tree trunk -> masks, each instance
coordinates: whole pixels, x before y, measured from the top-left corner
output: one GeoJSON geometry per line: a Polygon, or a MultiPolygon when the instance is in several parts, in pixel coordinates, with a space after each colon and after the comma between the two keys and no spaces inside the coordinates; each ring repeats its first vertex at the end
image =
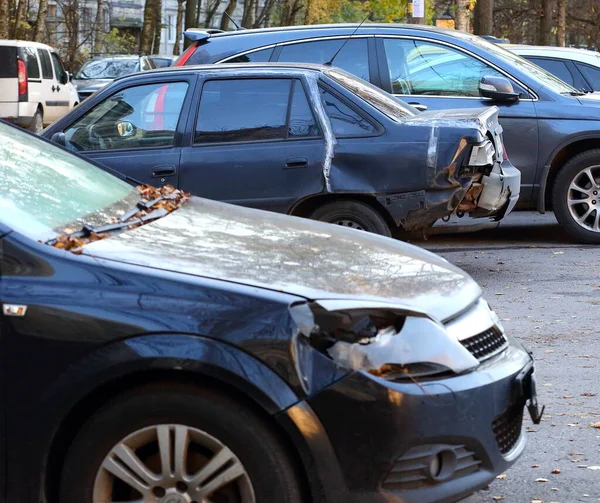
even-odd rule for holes
{"type": "Polygon", "coordinates": [[[469,13],[468,8],[469,0],[456,0],[456,29],[462,31],[468,31],[469,19],[469,13]]]}
{"type": "Polygon", "coordinates": [[[92,51],[95,53],[101,53],[102,47],[104,40],[104,15],[103,6],[104,8],[103,0],[97,0],[97,9],[94,30],[94,36],[93,47],[92,51]]]}
{"type": "MultiPolygon", "coordinates": [[[[48,7],[48,0],[40,0],[37,18],[35,27],[33,40],[36,42],[43,42],[45,38],[46,32],[46,19],[48,7]]],[[[3,10],[0,6],[0,12],[3,10]]],[[[1,34],[0,33],[0,38],[3,38],[1,34]]]]}
{"type": "Polygon", "coordinates": [[[256,0],[245,0],[243,6],[243,13],[242,15],[241,26],[245,28],[252,28],[254,25],[256,4],[256,0]]]}
{"type": "Polygon", "coordinates": [[[232,17],[237,6],[237,0],[230,0],[222,16],[221,22],[220,29],[226,31],[229,29],[229,25],[230,21],[226,14],[232,17]]]}
{"type": "Polygon", "coordinates": [[[4,13],[0,17],[0,39],[9,39],[9,14],[8,16],[9,8],[9,0],[0,0],[0,13],[4,13]]]}
{"type": "MultiPolygon", "coordinates": [[[[196,12],[197,8],[198,0],[186,0],[185,21],[185,29],[191,28],[198,27],[196,20],[196,12]]],[[[192,42],[186,38],[184,40],[184,49],[190,46],[192,42]]]]}
{"type": "Polygon", "coordinates": [[[539,45],[550,45],[552,37],[553,16],[554,0],[542,0],[542,6],[540,22],[539,45]]]}
{"type": "MultiPolygon", "coordinates": [[[[18,0],[18,1],[14,23],[12,31],[12,38],[17,39],[19,38],[21,25],[23,18],[24,13],[26,4],[26,0],[18,0]]],[[[4,13],[0,13],[0,15],[5,15],[4,13]]]]}
{"type": "Polygon", "coordinates": [[[475,6],[474,25],[474,33],[477,35],[492,35],[494,26],[494,18],[493,14],[494,10],[494,0],[478,0],[475,6]]]}
{"type": "Polygon", "coordinates": [[[79,4],[78,0],[72,0],[63,4],[62,8],[65,21],[65,26],[67,34],[67,59],[66,63],[69,71],[73,71],[75,66],[79,41],[79,4]]]}
{"type": "Polygon", "coordinates": [[[154,28],[153,47],[152,54],[160,54],[160,47],[162,35],[162,0],[155,0],[154,9],[155,14],[154,19],[154,28]]]}
{"type": "Polygon", "coordinates": [[[213,19],[216,13],[217,12],[221,2],[221,0],[213,0],[211,4],[210,0],[207,4],[207,8],[206,17],[204,24],[205,27],[210,28],[212,24],[213,19]]]}
{"type": "Polygon", "coordinates": [[[155,0],[146,0],[144,11],[143,23],[140,41],[140,52],[148,54],[151,53],[154,35],[155,21],[156,16],[155,9],[155,0]]]}
{"type": "Polygon", "coordinates": [[[558,0],[558,9],[557,32],[557,45],[560,47],[565,47],[566,43],[566,18],[567,0],[558,0]]]}
{"type": "Polygon", "coordinates": [[[176,38],[175,43],[173,49],[173,55],[176,56],[180,55],[180,42],[182,34],[183,28],[184,6],[185,0],[178,0],[178,8],[176,22],[176,28],[175,30],[176,34],[176,38]]]}

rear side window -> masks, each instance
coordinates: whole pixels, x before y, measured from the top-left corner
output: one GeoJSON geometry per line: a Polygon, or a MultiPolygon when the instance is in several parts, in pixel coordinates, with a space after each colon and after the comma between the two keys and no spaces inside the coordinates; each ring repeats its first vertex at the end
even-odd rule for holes
{"type": "Polygon", "coordinates": [[[233,80],[214,80],[206,82],[203,87],[196,128],[195,143],[235,142],[248,141],[281,140],[287,137],[286,127],[288,106],[292,81],[288,79],[237,79],[233,80]]]}
{"type": "Polygon", "coordinates": [[[42,70],[42,75],[43,79],[53,79],[52,65],[49,53],[46,49],[38,49],[38,53],[41,64],[42,70]]]}
{"type": "Polygon", "coordinates": [[[594,91],[600,91],[600,68],[595,67],[585,64],[576,63],[577,67],[582,73],[591,86],[594,91]]]}
{"type": "Polygon", "coordinates": [[[368,43],[366,38],[357,38],[355,39],[338,39],[315,41],[309,41],[282,46],[280,54],[278,58],[278,62],[294,62],[324,64],[330,61],[341,47],[342,49],[333,61],[333,66],[343,69],[365,80],[369,81],[369,72],[368,43]]]}
{"type": "Polygon", "coordinates": [[[366,119],[327,90],[321,88],[320,90],[322,99],[328,116],[330,120],[335,136],[340,137],[369,136],[376,133],[376,128],[366,119]]]}
{"type": "Polygon", "coordinates": [[[227,60],[227,62],[236,63],[268,62],[269,61],[274,49],[275,48],[269,48],[252,52],[235,57],[227,60]]]}
{"type": "Polygon", "coordinates": [[[308,101],[307,96],[302,84],[299,80],[294,80],[290,113],[290,118],[288,132],[288,138],[303,138],[316,137],[320,135],[320,131],[308,101]]]}
{"type": "Polygon", "coordinates": [[[527,59],[532,62],[548,71],[565,82],[573,86],[575,86],[574,77],[567,65],[564,61],[557,60],[544,58],[528,57],[527,59]]]}
{"type": "Polygon", "coordinates": [[[2,62],[0,65],[0,78],[17,78],[17,54],[16,47],[12,46],[0,46],[0,62],[2,62]]]}
{"type": "Polygon", "coordinates": [[[37,52],[34,48],[28,47],[21,47],[22,56],[26,66],[28,80],[36,80],[40,79],[40,71],[38,61],[37,52]]]}

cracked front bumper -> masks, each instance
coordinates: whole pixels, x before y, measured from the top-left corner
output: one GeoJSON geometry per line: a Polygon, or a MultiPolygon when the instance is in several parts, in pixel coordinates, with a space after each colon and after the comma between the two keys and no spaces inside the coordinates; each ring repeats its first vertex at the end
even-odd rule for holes
{"type": "Polygon", "coordinates": [[[483,189],[477,203],[477,207],[474,211],[470,212],[470,216],[475,217],[494,217],[495,220],[500,220],[509,214],[514,208],[519,198],[521,181],[521,172],[515,167],[507,159],[500,163],[496,163],[492,171],[488,176],[484,176],[481,181],[483,189]]]}

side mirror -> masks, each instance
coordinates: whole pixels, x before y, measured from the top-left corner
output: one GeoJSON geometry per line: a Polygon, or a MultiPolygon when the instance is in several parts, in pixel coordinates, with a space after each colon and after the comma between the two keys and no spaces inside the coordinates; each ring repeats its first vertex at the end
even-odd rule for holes
{"type": "Polygon", "coordinates": [[[61,76],[60,81],[60,83],[64,85],[68,83],[70,79],[70,75],[69,72],[64,71],[61,76]]]}
{"type": "Polygon", "coordinates": [[[62,132],[56,132],[58,133],[54,133],[51,137],[52,142],[62,146],[66,146],[66,138],[64,133],[62,132]]]}
{"type": "Polygon", "coordinates": [[[135,135],[136,131],[136,128],[134,124],[128,121],[122,121],[117,123],[116,128],[117,126],[117,131],[120,137],[125,138],[135,135]]]}
{"type": "Polygon", "coordinates": [[[483,76],[479,84],[480,97],[489,98],[498,102],[516,102],[519,98],[519,94],[515,92],[511,83],[506,77],[490,76],[483,76]]]}

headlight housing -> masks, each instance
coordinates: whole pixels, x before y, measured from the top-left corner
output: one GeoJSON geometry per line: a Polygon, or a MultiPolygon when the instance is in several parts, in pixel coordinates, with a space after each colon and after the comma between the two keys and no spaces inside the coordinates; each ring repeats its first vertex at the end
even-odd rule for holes
{"type": "Polygon", "coordinates": [[[490,169],[493,167],[496,150],[491,140],[487,139],[479,145],[473,146],[468,160],[468,166],[477,167],[489,167],[490,169]]]}

